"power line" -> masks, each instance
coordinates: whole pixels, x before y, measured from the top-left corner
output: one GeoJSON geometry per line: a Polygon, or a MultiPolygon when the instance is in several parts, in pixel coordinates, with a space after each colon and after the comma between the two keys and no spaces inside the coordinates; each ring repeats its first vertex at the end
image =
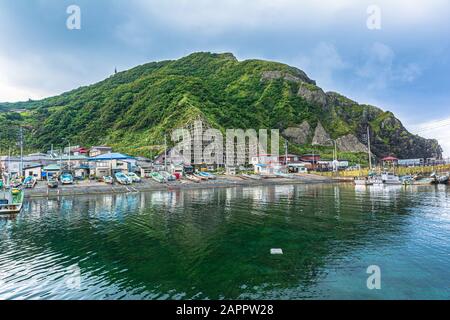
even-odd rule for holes
{"type": "Polygon", "coordinates": [[[426,128],[419,131],[414,132],[417,134],[418,134],[430,131],[444,127],[450,126],[450,122],[448,123],[444,123],[440,125],[426,128]]]}

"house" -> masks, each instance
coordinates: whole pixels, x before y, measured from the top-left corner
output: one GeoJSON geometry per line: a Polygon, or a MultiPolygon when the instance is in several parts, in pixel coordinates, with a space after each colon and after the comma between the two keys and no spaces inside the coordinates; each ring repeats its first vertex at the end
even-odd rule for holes
{"type": "Polygon", "coordinates": [[[167,151],[167,159],[166,156],[166,152],[164,152],[159,155],[155,158],[154,163],[162,165],[167,164],[168,167],[171,164],[180,165],[189,164],[191,163],[185,163],[185,160],[183,156],[178,152],[174,149],[172,148],[167,151]]]}
{"type": "Polygon", "coordinates": [[[102,154],[95,157],[89,158],[89,161],[91,170],[91,174],[93,174],[97,177],[101,177],[111,175],[118,172],[122,172],[126,173],[130,172],[134,172],[136,168],[136,159],[128,155],[123,154],[119,153],[108,153],[106,154],[102,154]]]}
{"type": "Polygon", "coordinates": [[[388,156],[381,159],[383,166],[393,166],[398,165],[398,163],[399,159],[395,157],[391,156],[388,156]]]}
{"type": "Polygon", "coordinates": [[[22,170],[28,166],[38,164],[47,165],[52,163],[55,161],[49,155],[40,153],[33,153],[35,154],[30,154],[22,157],[22,159],[17,156],[4,156],[0,157],[0,171],[7,172],[12,175],[22,175],[24,172],[20,173],[22,165],[22,170]]]}
{"type": "Polygon", "coordinates": [[[308,172],[308,168],[311,168],[311,164],[309,163],[299,162],[297,163],[289,163],[287,164],[288,172],[291,173],[306,173],[308,172]]]}
{"type": "Polygon", "coordinates": [[[300,157],[300,161],[303,162],[307,162],[313,165],[316,165],[321,159],[321,158],[320,154],[305,154],[300,157]]]}
{"type": "Polygon", "coordinates": [[[136,164],[137,172],[139,172],[140,176],[144,178],[148,178],[150,177],[152,172],[153,172],[153,165],[151,160],[147,158],[141,157],[136,157],[136,164]]]}
{"type": "Polygon", "coordinates": [[[107,146],[94,146],[90,149],[89,154],[89,155],[92,159],[92,157],[96,157],[100,155],[111,153],[112,153],[112,148],[107,146]]]}
{"type": "Polygon", "coordinates": [[[289,163],[299,163],[301,158],[301,156],[292,154],[289,154],[285,155],[280,155],[279,160],[280,163],[285,165],[289,163]]]}
{"type": "Polygon", "coordinates": [[[77,147],[79,148],[75,148],[71,150],[72,154],[77,155],[83,155],[87,156],[89,153],[89,149],[81,147],[77,147]]]}
{"type": "Polygon", "coordinates": [[[38,163],[32,164],[31,162],[24,167],[24,175],[25,177],[32,176],[34,177],[38,180],[42,180],[42,171],[43,165],[38,163]]]}
{"type": "Polygon", "coordinates": [[[84,179],[90,175],[90,166],[87,164],[82,164],[72,168],[73,172],[75,177],[79,179],[84,179]]]}
{"type": "Polygon", "coordinates": [[[46,166],[45,165],[42,169],[42,171],[41,175],[43,179],[47,179],[47,180],[51,177],[58,177],[61,171],[61,166],[56,164],[51,164],[46,166]]]}
{"type": "Polygon", "coordinates": [[[279,158],[277,155],[265,154],[260,154],[262,155],[253,156],[250,160],[250,164],[254,165],[254,166],[258,164],[267,164],[265,165],[272,164],[278,164],[279,162],[279,158]]]}
{"type": "Polygon", "coordinates": [[[82,166],[88,166],[88,157],[87,157],[83,155],[63,155],[65,156],[60,156],[59,159],[56,159],[58,163],[59,164],[65,169],[69,170],[73,170],[74,168],[78,168],[82,166]]]}

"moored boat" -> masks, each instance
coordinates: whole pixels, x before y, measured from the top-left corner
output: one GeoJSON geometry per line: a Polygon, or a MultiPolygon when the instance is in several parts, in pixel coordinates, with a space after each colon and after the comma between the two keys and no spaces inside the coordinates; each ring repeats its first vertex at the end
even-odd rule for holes
{"type": "Polygon", "coordinates": [[[421,178],[417,179],[414,179],[411,184],[414,185],[430,185],[435,183],[435,179],[431,178],[421,178]]]}
{"type": "Polygon", "coordinates": [[[357,185],[372,185],[374,184],[373,181],[369,180],[369,178],[367,177],[357,177],[356,179],[355,177],[354,184],[357,185]]]}
{"type": "Polygon", "coordinates": [[[437,177],[437,182],[440,184],[447,184],[449,183],[449,179],[450,179],[449,175],[445,175],[437,177]]]}
{"type": "Polygon", "coordinates": [[[402,182],[399,177],[394,174],[394,173],[389,172],[385,172],[381,174],[381,179],[384,184],[391,185],[401,185],[402,183],[402,182]]]}
{"type": "Polygon", "coordinates": [[[24,196],[24,192],[23,191],[19,189],[13,188],[13,189],[6,191],[1,192],[0,195],[0,213],[1,215],[8,214],[16,214],[20,212],[22,208],[24,196]]]}

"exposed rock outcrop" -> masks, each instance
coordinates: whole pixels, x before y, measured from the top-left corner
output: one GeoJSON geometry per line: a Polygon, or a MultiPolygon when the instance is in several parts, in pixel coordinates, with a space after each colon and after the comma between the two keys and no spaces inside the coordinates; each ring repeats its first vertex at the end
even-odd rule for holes
{"type": "Polygon", "coordinates": [[[310,84],[315,84],[315,81],[311,80],[303,71],[296,69],[295,68],[296,74],[295,76],[287,72],[280,71],[274,70],[276,71],[264,71],[262,74],[261,81],[267,81],[279,79],[283,79],[287,81],[295,82],[300,83],[304,82],[310,84]]]}
{"type": "Polygon", "coordinates": [[[367,152],[368,148],[358,140],[356,136],[352,134],[348,134],[337,139],[336,142],[339,151],[348,152],[367,152]]]}
{"type": "Polygon", "coordinates": [[[330,146],[334,145],[333,144],[329,135],[324,128],[320,122],[319,121],[315,130],[314,136],[312,142],[313,145],[330,146]]]}
{"type": "Polygon", "coordinates": [[[298,126],[294,127],[290,127],[284,130],[282,134],[287,138],[293,142],[301,145],[304,144],[308,143],[308,139],[310,135],[311,131],[311,127],[307,121],[304,121],[303,123],[298,126]]]}
{"type": "Polygon", "coordinates": [[[325,107],[327,104],[327,96],[323,90],[317,86],[305,83],[301,83],[298,91],[298,95],[302,97],[307,101],[314,104],[320,105],[321,107],[325,107]]]}

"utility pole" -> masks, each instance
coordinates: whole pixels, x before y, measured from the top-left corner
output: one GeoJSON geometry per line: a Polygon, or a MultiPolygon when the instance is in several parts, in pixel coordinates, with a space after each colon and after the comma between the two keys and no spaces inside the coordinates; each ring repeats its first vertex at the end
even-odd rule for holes
{"type": "Polygon", "coordinates": [[[20,127],[20,177],[24,176],[23,175],[23,166],[24,168],[23,161],[23,129],[24,128],[20,127]]]}
{"type": "Polygon", "coordinates": [[[369,164],[369,170],[372,170],[372,165],[371,148],[370,132],[370,128],[368,125],[367,130],[368,147],[369,164]]]}
{"type": "Polygon", "coordinates": [[[71,170],[71,148],[70,139],[68,142],[69,146],[68,153],[68,169],[70,173],[71,170]]]}
{"type": "Polygon", "coordinates": [[[165,133],[164,135],[164,143],[165,149],[164,164],[164,171],[167,171],[167,138],[165,133]]]}
{"type": "Polygon", "coordinates": [[[288,163],[288,142],[289,141],[285,140],[285,164],[287,167],[288,163]]]}

